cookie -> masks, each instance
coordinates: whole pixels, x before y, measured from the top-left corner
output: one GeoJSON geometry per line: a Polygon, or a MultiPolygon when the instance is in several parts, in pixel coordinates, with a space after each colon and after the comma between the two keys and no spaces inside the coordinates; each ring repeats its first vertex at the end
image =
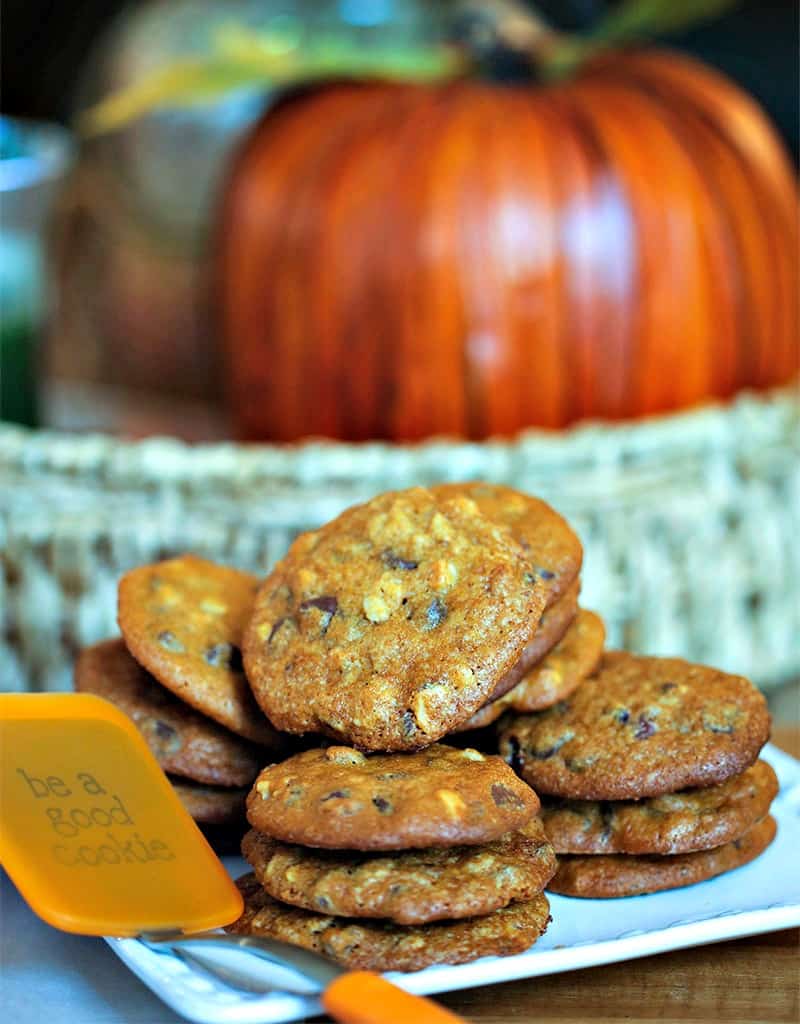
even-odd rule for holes
{"type": "Polygon", "coordinates": [[[765,850],[776,834],[776,823],[772,817],[767,817],[739,838],[717,848],[672,856],[638,856],[622,855],[580,856],[558,856],[558,870],[548,886],[549,891],[564,895],[591,898],[608,898],[638,895],[687,886],[716,876],[746,864],[765,850]]]}
{"type": "Polygon", "coordinates": [[[170,776],[170,782],[183,805],[189,814],[196,822],[209,825],[224,825],[243,824],[245,819],[245,802],[247,794],[247,788],[228,788],[205,786],[180,777],[170,776]]]}
{"type": "Polygon", "coordinates": [[[262,586],[243,642],[247,676],[262,708],[277,727],[292,733],[320,732],[367,750],[409,750],[425,747],[451,730],[485,703],[498,681],[517,663],[538,625],[546,597],[541,578],[509,531],[482,515],[475,501],[461,494],[416,488],[382,495],[365,504],[351,508],[319,530],[299,537],[262,586]]]}
{"type": "Polygon", "coordinates": [[[205,784],[221,786],[247,786],[252,782],[265,762],[284,748],[277,734],[273,746],[262,750],[195,711],[159,684],[132,657],[121,639],[112,639],[84,649],[79,655],[75,669],[75,687],[77,691],[91,693],[109,700],[130,717],[144,737],[158,762],[165,771],[205,784]]]}
{"type": "Polygon", "coordinates": [[[489,844],[372,854],[317,850],[281,844],[253,830],[244,837],[241,851],[267,892],[276,899],[306,909],[337,916],[387,919],[406,926],[486,914],[517,900],[529,900],[542,890],[556,869],[555,855],[539,820],[535,818],[519,831],[507,833],[489,844]]]}
{"type": "Polygon", "coordinates": [[[496,756],[486,756],[472,749],[461,750],[437,744],[419,753],[365,755],[352,748],[334,746],[302,752],[261,772],[248,798],[248,820],[257,831],[286,842],[338,850],[400,850],[486,843],[526,825],[540,807],[535,793],[496,756]]]}
{"type": "Polygon", "coordinates": [[[517,685],[500,699],[486,705],[472,716],[458,731],[483,728],[495,721],[509,708],[522,712],[538,711],[549,707],[568,696],[594,671],[602,655],[605,638],[605,628],[602,619],[593,612],[580,609],[560,642],[537,664],[529,671],[517,685]]]}
{"type": "Polygon", "coordinates": [[[566,520],[542,500],[501,485],[481,482],[436,485],[430,490],[438,496],[458,495],[467,497],[474,501],[483,515],[507,529],[529,556],[546,595],[545,607],[550,607],[560,600],[578,578],[583,556],[582,546],[579,539],[566,520]]]}
{"type": "Polygon", "coordinates": [[[545,609],[535,635],[524,650],[517,664],[502,677],[495,686],[487,703],[497,701],[517,686],[525,677],[561,640],[568,631],[578,612],[578,601],[580,590],[580,581],[575,581],[557,603],[545,609]]]}
{"type": "Polygon", "coordinates": [[[568,699],[538,714],[511,717],[500,725],[500,753],[540,793],[584,800],[623,800],[657,796],[691,787],[709,787],[742,772],[754,762],[769,735],[770,721],[764,696],[746,679],[676,659],[641,657],[622,652],[606,652],[597,673],[584,681],[568,699]]]}
{"type": "Polygon", "coordinates": [[[271,744],[276,734],[254,700],[242,670],[240,643],[243,630],[252,610],[257,581],[256,577],[188,554],[158,564],[141,566],[125,574],[119,584],[118,621],[125,643],[135,659],[176,696],[230,730],[257,743],[271,744]]]}
{"type": "Polygon", "coordinates": [[[623,802],[562,801],[551,798],[544,798],[541,813],[547,834],[559,854],[649,854],[672,855],[717,847],[737,839],[767,815],[771,803],[778,791],[778,780],[771,766],[763,761],[759,761],[743,773],[715,786],[704,789],[693,789],[638,801],[623,802]]]}
{"type": "Polygon", "coordinates": [[[486,916],[408,927],[389,922],[369,921],[329,916],[285,905],[274,900],[264,891],[252,873],[236,881],[245,900],[245,911],[237,921],[225,929],[229,932],[276,939],[320,954],[350,969],[378,971],[416,971],[435,964],[459,964],[492,955],[505,956],[521,953],[535,943],[549,923],[549,903],[542,892],[528,901],[515,902],[486,916]]]}

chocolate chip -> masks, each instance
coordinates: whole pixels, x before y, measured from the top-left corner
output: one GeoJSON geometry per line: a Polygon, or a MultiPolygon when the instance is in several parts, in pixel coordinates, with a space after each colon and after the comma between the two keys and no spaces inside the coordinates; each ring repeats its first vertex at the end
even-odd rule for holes
{"type": "Polygon", "coordinates": [[[332,618],[336,613],[338,609],[338,599],[334,596],[322,596],[314,598],[307,599],[300,604],[299,609],[302,612],[312,609],[317,609],[322,612],[321,623],[321,630],[323,634],[327,631],[329,625],[332,618]]]}
{"type": "Polygon", "coordinates": [[[540,578],[544,580],[550,580],[555,578],[555,573],[549,570],[542,568],[538,568],[537,573],[540,578]]]}
{"type": "Polygon", "coordinates": [[[722,726],[715,723],[710,723],[706,722],[706,728],[712,732],[718,734],[732,734],[735,730],[733,725],[722,726]]]}
{"type": "Polygon", "coordinates": [[[509,736],[506,741],[508,749],[508,754],[505,758],[507,762],[517,774],[521,773],[524,761],[521,755],[521,747],[518,738],[514,736],[509,736]]]}
{"type": "Polygon", "coordinates": [[[666,682],[661,685],[660,689],[663,694],[677,687],[677,684],[673,682],[666,682]]]}
{"type": "Polygon", "coordinates": [[[330,901],[326,896],[322,895],[317,895],[314,899],[315,905],[321,910],[325,911],[330,909],[331,905],[330,901]]]}
{"type": "Polygon", "coordinates": [[[447,609],[444,603],[438,597],[433,599],[426,610],[426,624],[428,628],[436,628],[447,618],[447,609]]]}
{"type": "Polygon", "coordinates": [[[278,620],[273,626],[270,632],[267,642],[270,645],[276,634],[287,621],[291,621],[289,617],[284,616],[278,620]]]}
{"type": "Polygon", "coordinates": [[[204,658],[207,663],[213,667],[228,667],[230,663],[233,647],[227,643],[218,643],[208,648],[204,653],[204,658]]]}
{"type": "Polygon", "coordinates": [[[626,724],[630,717],[630,713],[627,709],[619,709],[616,713],[616,720],[621,724],[626,724]]]}
{"type": "Polygon", "coordinates": [[[654,722],[643,714],[639,718],[638,725],[633,737],[640,740],[648,738],[656,733],[657,728],[654,722]]]}
{"type": "Polygon", "coordinates": [[[154,730],[158,738],[165,741],[169,741],[176,736],[176,731],[173,727],[162,721],[158,720],[155,723],[154,730]]]}
{"type": "Polygon", "coordinates": [[[381,797],[374,797],[372,800],[373,805],[377,808],[380,813],[387,814],[392,812],[392,806],[389,801],[381,797]]]}
{"type": "Polygon", "coordinates": [[[186,650],[180,640],[170,631],[162,631],[157,635],[157,639],[160,645],[167,650],[176,653],[181,653],[186,650]]]}
{"type": "Polygon", "coordinates": [[[418,569],[418,562],[402,558],[389,550],[385,550],[381,556],[384,563],[390,568],[410,571],[418,569]]]}
{"type": "Polygon", "coordinates": [[[345,799],[349,798],[350,794],[349,790],[334,790],[322,797],[320,802],[325,802],[334,799],[345,799]]]}
{"type": "Polygon", "coordinates": [[[602,801],[599,806],[601,819],[603,827],[602,836],[605,840],[610,837],[615,813],[613,803],[602,801]]]}
{"type": "Polygon", "coordinates": [[[413,714],[410,710],[404,712],[402,719],[402,728],[404,736],[407,737],[413,736],[417,731],[416,721],[413,714]]]}
{"type": "Polygon", "coordinates": [[[507,787],[499,783],[494,783],[491,787],[491,796],[493,801],[498,808],[503,807],[512,807],[518,809],[524,808],[524,803],[519,796],[507,787]]]}

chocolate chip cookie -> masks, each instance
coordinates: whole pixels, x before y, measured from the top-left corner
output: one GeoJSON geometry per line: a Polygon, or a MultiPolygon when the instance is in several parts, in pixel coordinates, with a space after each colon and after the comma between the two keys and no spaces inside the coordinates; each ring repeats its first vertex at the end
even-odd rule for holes
{"type": "Polygon", "coordinates": [[[512,903],[485,916],[412,927],[383,922],[334,917],[288,906],[272,899],[263,889],[252,873],[236,881],[245,900],[245,911],[239,920],[226,928],[228,932],[274,938],[318,953],[350,969],[381,971],[416,971],[435,964],[457,964],[492,955],[505,956],[522,952],[535,943],[549,923],[549,907],[546,897],[541,893],[530,900],[512,903]]]}
{"type": "Polygon", "coordinates": [[[84,649],[77,659],[75,670],[76,691],[92,693],[112,702],[132,719],[146,740],[157,761],[165,771],[206,784],[220,786],[247,786],[253,781],[262,765],[286,748],[278,733],[269,748],[259,748],[225,729],[185,704],[158,683],[132,657],[121,639],[112,639],[84,649]]]}
{"type": "Polygon", "coordinates": [[[161,683],[182,700],[234,732],[257,743],[270,744],[276,734],[254,700],[243,672],[240,646],[243,629],[252,611],[258,579],[250,575],[188,554],[156,564],[138,567],[123,576],[119,586],[118,619],[123,638],[132,655],[161,683]]]}
{"type": "Polygon", "coordinates": [[[427,746],[465,720],[486,701],[497,683],[517,662],[536,631],[547,595],[541,573],[509,531],[484,515],[476,501],[458,491],[416,488],[385,494],[349,510],[319,530],[298,538],[261,587],[244,641],[244,662],[255,696],[276,727],[293,733],[320,732],[367,750],[411,750],[427,746]]]}
{"type": "Polygon", "coordinates": [[[649,854],[672,855],[717,847],[737,839],[767,815],[771,803],[778,791],[778,780],[771,766],[763,761],[759,761],[743,773],[715,786],[704,789],[692,789],[639,801],[619,802],[570,801],[547,797],[543,801],[541,815],[547,833],[558,854],[649,854]]]}
{"type": "Polygon", "coordinates": [[[247,793],[247,788],[229,788],[206,786],[178,777],[170,776],[170,783],[190,816],[198,823],[212,825],[224,825],[245,824],[245,801],[247,793]]]}
{"type": "Polygon", "coordinates": [[[534,819],[518,831],[507,833],[489,844],[373,854],[316,850],[279,843],[253,830],[243,838],[242,852],[267,892],[276,899],[303,908],[337,916],[388,919],[403,925],[422,924],[437,920],[485,915],[516,900],[527,900],[540,893],[556,869],[555,855],[539,820],[534,819]]]}
{"type": "Polygon", "coordinates": [[[743,771],[755,761],[769,735],[770,721],[764,696],[746,679],[677,659],[642,657],[620,651],[605,654],[597,673],[583,682],[569,698],[538,714],[511,717],[500,726],[500,750],[505,759],[540,793],[581,800],[622,800],[658,796],[691,787],[711,787],[743,771]]]}
{"type": "Polygon", "coordinates": [[[595,670],[603,652],[605,629],[602,619],[593,612],[580,609],[560,642],[526,674],[516,686],[501,698],[486,705],[472,716],[458,731],[483,728],[495,721],[509,708],[521,712],[542,711],[568,696],[595,670]]]}
{"type": "Polygon", "coordinates": [[[438,744],[416,754],[364,754],[352,748],[332,746],[325,749],[309,750],[262,770],[248,798],[248,820],[256,830],[276,839],[305,846],[352,850],[400,850],[486,843],[526,825],[540,807],[535,793],[496,756],[487,756],[471,749],[460,750],[438,744]]]}
{"type": "Polygon", "coordinates": [[[597,856],[559,856],[557,872],[547,888],[551,891],[565,895],[590,898],[608,898],[630,896],[686,886],[708,879],[746,864],[765,850],[776,835],[776,824],[773,818],[767,817],[733,842],[712,849],[672,856],[641,856],[619,855],[597,856]]]}

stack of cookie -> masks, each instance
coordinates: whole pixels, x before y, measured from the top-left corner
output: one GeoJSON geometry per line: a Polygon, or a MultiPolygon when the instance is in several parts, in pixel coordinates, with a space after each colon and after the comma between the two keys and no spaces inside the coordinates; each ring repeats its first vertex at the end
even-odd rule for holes
{"type": "Polygon", "coordinates": [[[639,657],[622,652],[608,652],[596,674],[581,685],[572,697],[539,714],[511,716],[500,723],[500,753],[543,797],[543,825],[558,854],[559,867],[549,886],[550,891],[581,897],[620,897],[689,885],[740,866],[758,856],[771,842],[777,830],[768,810],[779,786],[771,766],[757,758],[769,735],[770,721],[764,697],[748,680],[676,659],[639,657]]]}
{"type": "Polygon", "coordinates": [[[75,689],[107,698],[133,719],[191,815],[201,824],[223,826],[244,822],[245,797],[262,764],[286,753],[287,743],[258,709],[243,674],[240,650],[241,636],[252,609],[257,580],[252,576],[189,555],[155,565],[136,568],[120,581],[118,615],[122,639],[110,640],[85,649],[77,659],[75,689]]]}
{"type": "Polygon", "coordinates": [[[241,849],[254,870],[239,882],[246,904],[245,914],[230,930],[282,939],[320,953],[354,969],[413,971],[435,963],[459,963],[489,954],[507,955],[527,949],[545,929],[550,911],[542,891],[555,869],[555,856],[536,815],[539,799],[498,757],[436,744],[419,753],[365,755],[351,747],[336,746],[307,751],[262,771],[248,799],[248,817],[253,828],[245,837],[241,849]]]}

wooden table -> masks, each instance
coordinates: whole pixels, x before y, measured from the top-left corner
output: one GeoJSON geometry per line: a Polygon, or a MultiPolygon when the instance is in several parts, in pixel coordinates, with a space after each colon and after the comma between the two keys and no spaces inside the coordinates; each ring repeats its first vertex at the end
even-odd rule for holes
{"type": "MultiPolygon", "coordinates": [[[[618,964],[440,995],[436,999],[470,1021],[492,1024],[557,1021],[561,1024],[576,1022],[646,1021],[673,1022],[798,1022],[800,1018],[800,928],[658,955],[618,964]]],[[[800,757],[800,732],[795,728],[785,727],[774,730],[774,743],[800,757]]]]}

